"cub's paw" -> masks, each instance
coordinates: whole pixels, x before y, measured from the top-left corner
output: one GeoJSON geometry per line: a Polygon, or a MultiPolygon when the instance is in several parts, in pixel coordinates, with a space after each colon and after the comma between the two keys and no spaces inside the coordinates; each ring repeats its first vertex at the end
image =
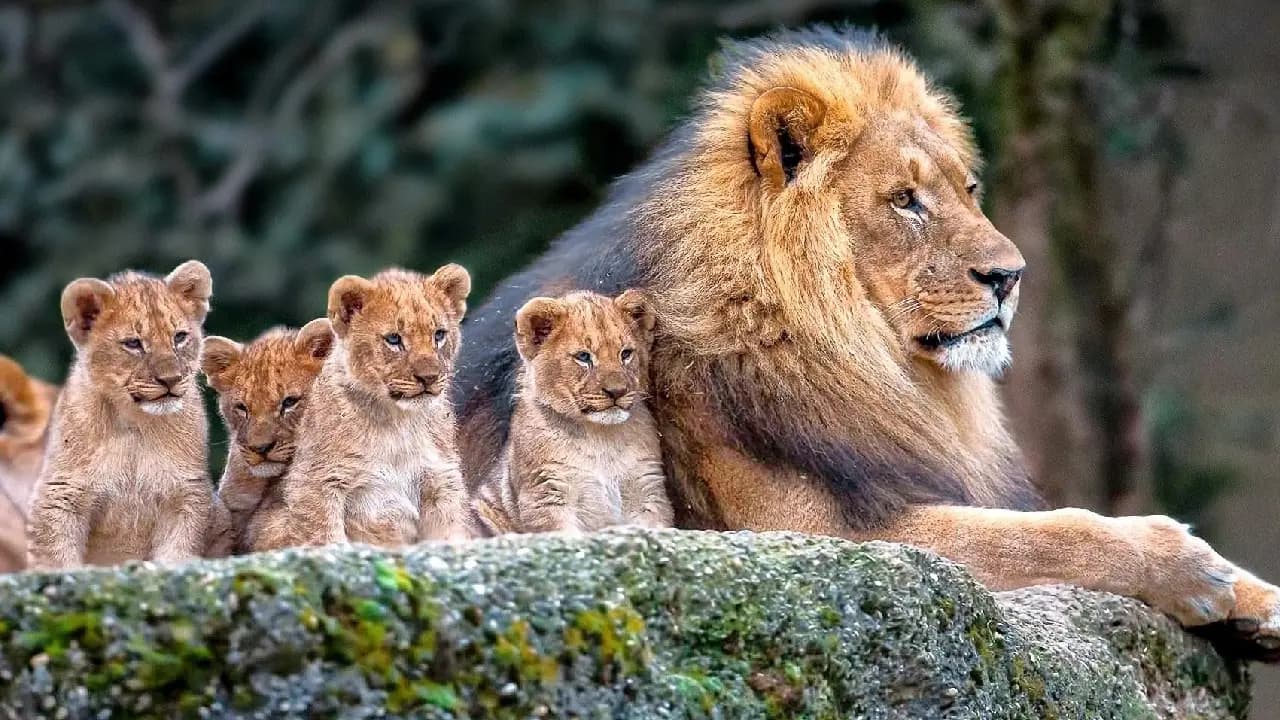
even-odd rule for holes
{"type": "Polygon", "coordinates": [[[1192,535],[1188,526],[1165,516],[1116,518],[1123,534],[1138,550],[1142,565],[1139,571],[1140,584],[1138,597],[1171,616],[1187,628],[1226,620],[1236,605],[1236,583],[1240,575],[1236,567],[1218,554],[1203,540],[1192,535]]]}

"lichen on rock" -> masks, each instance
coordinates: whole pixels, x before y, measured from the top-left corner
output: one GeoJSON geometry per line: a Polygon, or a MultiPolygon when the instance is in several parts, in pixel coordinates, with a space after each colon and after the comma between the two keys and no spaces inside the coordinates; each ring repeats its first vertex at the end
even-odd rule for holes
{"type": "Polygon", "coordinates": [[[991,595],[956,565],[909,547],[794,535],[624,530],[586,537],[522,536],[457,545],[427,544],[398,554],[360,547],[301,550],[162,568],[147,564],[58,574],[26,574],[0,578],[0,718],[578,717],[583,718],[1243,718],[1248,699],[1246,670],[1136,601],[1068,588],[1041,588],[991,595]]]}

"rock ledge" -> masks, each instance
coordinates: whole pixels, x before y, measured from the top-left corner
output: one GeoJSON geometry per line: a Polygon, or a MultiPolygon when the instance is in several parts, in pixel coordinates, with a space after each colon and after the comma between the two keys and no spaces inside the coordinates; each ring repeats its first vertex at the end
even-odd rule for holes
{"type": "Polygon", "coordinates": [[[1059,586],[991,595],[957,566],[908,547],[781,534],[617,531],[585,538],[521,537],[459,545],[425,545],[400,554],[355,547],[292,551],[166,569],[148,566],[0,578],[0,718],[270,718],[336,717],[829,718],[1243,718],[1249,701],[1246,670],[1138,602],[1059,586]]]}

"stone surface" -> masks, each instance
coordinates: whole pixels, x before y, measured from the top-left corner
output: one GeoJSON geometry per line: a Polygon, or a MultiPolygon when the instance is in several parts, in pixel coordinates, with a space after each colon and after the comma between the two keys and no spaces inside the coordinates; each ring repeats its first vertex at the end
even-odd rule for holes
{"type": "Polygon", "coordinates": [[[952,563],[902,546],[777,534],[616,531],[586,538],[523,537],[454,545],[425,545],[400,554],[357,548],[294,551],[164,569],[151,566],[0,578],[0,718],[576,717],[593,718],[1239,718],[1247,711],[1246,670],[1135,601],[1073,589],[1047,587],[992,596],[952,563]]]}

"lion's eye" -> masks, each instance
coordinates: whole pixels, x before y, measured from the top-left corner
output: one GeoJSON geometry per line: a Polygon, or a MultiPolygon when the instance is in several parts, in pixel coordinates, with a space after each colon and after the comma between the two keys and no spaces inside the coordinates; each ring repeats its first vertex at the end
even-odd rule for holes
{"type": "Polygon", "coordinates": [[[128,338],[121,341],[121,345],[131,352],[139,352],[143,350],[143,342],[138,338],[128,338]]]}
{"type": "Polygon", "coordinates": [[[185,344],[189,336],[189,334],[185,331],[179,331],[174,335],[173,342],[175,347],[180,347],[185,344]]]}
{"type": "Polygon", "coordinates": [[[971,196],[976,195],[979,189],[979,183],[974,181],[969,183],[966,187],[966,192],[971,196]]]}
{"type": "Polygon", "coordinates": [[[624,348],[620,354],[620,358],[622,362],[626,363],[630,361],[634,354],[634,350],[631,348],[624,348]]]}
{"type": "Polygon", "coordinates": [[[573,359],[579,364],[585,367],[591,366],[593,359],[591,353],[584,350],[576,352],[573,356],[573,359]]]}
{"type": "Polygon", "coordinates": [[[438,328],[434,334],[434,340],[437,347],[442,346],[446,341],[448,334],[444,328],[438,328]]]}
{"type": "Polygon", "coordinates": [[[248,410],[246,406],[242,403],[238,403],[233,407],[236,413],[242,416],[248,416],[248,410]]]}
{"type": "Polygon", "coordinates": [[[917,205],[917,198],[914,190],[910,189],[902,189],[893,193],[891,197],[891,201],[894,206],[900,209],[911,209],[917,205]]]}
{"type": "Polygon", "coordinates": [[[398,350],[403,348],[403,340],[401,334],[392,332],[384,335],[384,340],[388,346],[398,350]]]}
{"type": "Polygon", "coordinates": [[[287,396],[281,401],[280,405],[281,409],[286,411],[297,405],[299,398],[295,396],[287,396]]]}

